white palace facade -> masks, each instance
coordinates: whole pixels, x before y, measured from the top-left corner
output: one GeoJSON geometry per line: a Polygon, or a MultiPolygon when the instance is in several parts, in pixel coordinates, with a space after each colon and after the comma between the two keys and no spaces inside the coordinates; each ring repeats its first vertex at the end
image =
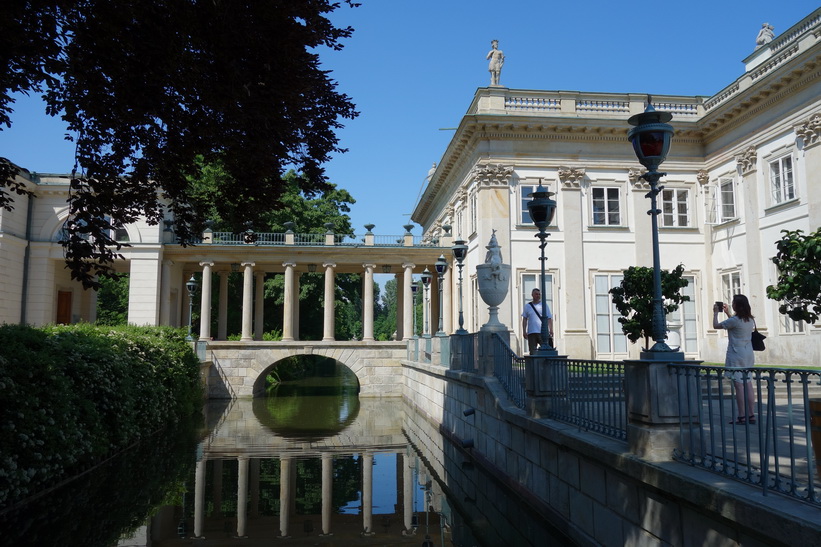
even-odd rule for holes
{"type": "MultiPolygon", "coordinates": [[[[488,317],[478,293],[474,266],[483,262],[493,230],[512,269],[508,298],[499,310],[501,322],[511,327],[518,353],[524,353],[520,316],[540,276],[539,243],[526,206],[530,194],[541,181],[558,204],[546,249],[546,299],[555,315],[554,332],[559,353],[576,358],[617,359],[637,356],[640,344],[632,345],[622,333],[608,290],[620,282],[623,271],[631,266],[652,266],[649,188],[627,138],[629,116],[645,111],[647,95],[523,90],[492,86],[478,89],[411,218],[422,225],[426,238],[440,237],[447,229],[470,246],[465,264],[464,297],[465,328],[474,333],[488,317]]],[[[766,298],[766,287],[777,280],[772,258],[782,230],[812,231],[821,226],[821,8],[745,58],[745,72],[714,96],[652,96],[655,110],[671,112],[675,131],[667,160],[662,164],[660,234],[661,268],[671,269],[683,263],[690,284],[684,291],[691,299],[669,318],[670,346],[680,346],[686,357],[723,363],[727,335],[712,328],[712,303],[740,292],[749,296],[759,330],[767,334],[767,349],[757,361],[774,365],[821,364],[821,326],[795,322],[778,313],[778,303],[766,298]]]]}
{"type": "MultiPolygon", "coordinates": [[[[242,306],[242,340],[262,339],[263,282],[267,274],[285,275],[283,339],[299,340],[299,277],[312,271],[325,276],[324,340],[333,340],[334,276],[338,273],[360,273],[366,303],[372,296],[374,274],[390,272],[398,277],[397,339],[411,337],[413,281],[443,253],[451,265],[442,279],[442,333],[452,333],[458,326],[458,279],[450,250],[453,240],[466,240],[469,248],[463,271],[464,327],[474,333],[488,320],[488,310],[479,297],[475,267],[485,261],[486,246],[494,232],[512,272],[507,299],[499,308],[499,319],[510,328],[513,350],[524,353],[520,316],[540,273],[538,239],[526,208],[529,195],[540,182],[556,195],[557,209],[546,247],[547,288],[545,296],[555,315],[554,328],[558,351],[573,358],[618,359],[638,356],[640,348],[624,337],[608,293],[629,266],[652,266],[648,187],[627,138],[627,118],[645,110],[647,95],[523,90],[494,86],[478,89],[411,218],[423,227],[424,235],[376,236],[370,232],[349,242],[329,232],[312,241],[300,241],[300,234],[260,234],[269,239],[250,245],[231,239],[231,234],[204,234],[203,244],[184,248],[173,241],[173,217],[164,225],[130,224],[116,237],[129,243],[117,268],[130,274],[129,323],[187,325],[190,306],[185,282],[194,274],[203,283],[196,304],[203,318],[199,339],[224,339],[227,306],[242,306]],[[233,273],[244,276],[242,303],[227,302],[227,278],[233,273]],[[218,304],[211,310],[211,295],[216,292],[218,304]]],[[[722,362],[727,336],[712,328],[711,304],[739,292],[749,295],[758,328],[767,335],[767,349],[757,361],[773,365],[818,365],[821,361],[821,326],[791,321],[778,313],[778,303],[766,298],[766,287],[777,280],[772,258],[782,230],[815,231],[821,224],[821,13],[819,9],[745,58],[745,72],[713,97],[653,96],[654,108],[672,113],[675,132],[661,182],[660,249],[662,269],[685,266],[690,300],[668,318],[669,346],[679,346],[688,358],[722,362]]],[[[0,210],[0,322],[39,324],[95,320],[96,294],[71,280],[59,241],[66,214],[69,177],[22,172],[18,178],[36,197],[17,196],[14,211],[0,210]]],[[[439,315],[438,280],[434,274],[424,323],[435,332],[439,315]]],[[[373,339],[373,308],[364,305],[362,340],[373,339]]]]}

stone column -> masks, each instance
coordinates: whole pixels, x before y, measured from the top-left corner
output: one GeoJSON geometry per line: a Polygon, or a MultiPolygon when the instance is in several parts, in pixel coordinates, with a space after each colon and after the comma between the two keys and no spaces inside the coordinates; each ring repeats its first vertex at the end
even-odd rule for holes
{"type": "Polygon", "coordinates": [[[290,457],[283,457],[280,461],[280,533],[279,538],[289,538],[289,525],[292,501],[291,470],[292,461],[290,457]]]}
{"type": "Polygon", "coordinates": [[[335,263],[322,263],[325,270],[324,315],[324,328],[323,341],[334,341],[335,323],[334,307],[335,303],[335,277],[334,273],[335,263]]]}
{"type": "Polygon", "coordinates": [[[254,338],[259,341],[263,340],[264,322],[264,289],[265,271],[257,271],[255,274],[255,293],[254,316],[254,338]]]}
{"type": "Polygon", "coordinates": [[[401,455],[405,461],[403,468],[402,478],[403,492],[403,521],[404,527],[403,534],[406,535],[414,532],[412,520],[414,508],[413,505],[413,468],[411,464],[412,458],[406,457],[401,455]]]}
{"type": "MultiPolygon", "coordinates": [[[[171,267],[174,263],[170,260],[163,260],[161,273],[160,304],[160,325],[171,325],[171,267]]],[[[95,296],[98,291],[92,291],[95,296]]]]}
{"type": "Polygon", "coordinates": [[[206,467],[206,459],[201,459],[196,463],[195,478],[195,490],[194,501],[195,505],[194,514],[194,537],[199,538],[203,538],[204,516],[204,511],[205,505],[204,494],[206,467]]]}
{"type": "Polygon", "coordinates": [[[210,340],[211,336],[211,269],[215,263],[211,262],[202,262],[198,264],[203,268],[202,277],[201,292],[200,327],[200,340],[210,340]]]}
{"type": "Polygon", "coordinates": [[[403,280],[404,276],[400,274],[395,274],[396,286],[396,340],[402,340],[404,337],[403,333],[405,329],[404,324],[404,320],[405,316],[404,311],[404,298],[405,294],[403,288],[404,285],[403,280]]]}
{"type": "MultiPolygon", "coordinates": [[[[559,293],[559,306],[563,316],[554,322],[554,329],[561,325],[561,332],[555,332],[554,339],[562,341],[564,352],[570,355],[578,355],[588,359],[594,357],[591,344],[592,335],[586,326],[586,313],[590,308],[590,298],[584,260],[584,252],[566,252],[563,257],[555,261],[554,265],[564,262],[564,271],[562,277],[563,288],[559,293]]],[[[562,233],[565,239],[564,249],[582,249],[583,233],[586,224],[587,212],[582,207],[581,183],[584,177],[584,170],[574,169],[564,171],[560,170],[560,198],[556,200],[564,226],[562,233]]],[[[545,250],[549,266],[551,246],[549,237],[545,250]]],[[[521,318],[518,319],[519,329],[521,328],[521,318]]],[[[534,246],[534,253],[538,249],[534,246]]]]}
{"type": "Polygon", "coordinates": [[[403,319],[402,340],[410,340],[413,336],[413,295],[411,287],[413,271],[415,264],[411,263],[403,263],[402,265],[404,272],[402,282],[402,301],[403,319]]]}
{"type": "Polygon", "coordinates": [[[284,291],[283,329],[282,341],[294,341],[294,333],[293,329],[294,325],[294,269],[296,264],[292,262],[287,262],[282,264],[285,268],[284,291]]]}
{"type": "Polygon", "coordinates": [[[450,264],[443,277],[443,331],[447,334],[453,333],[453,281],[453,267],[452,269],[453,264],[450,264]]]}
{"type": "Polygon", "coordinates": [[[248,479],[249,459],[246,457],[240,457],[238,460],[238,472],[237,527],[237,538],[246,538],[247,514],[248,486],[248,479]]]}
{"type": "MultiPolygon", "coordinates": [[[[794,127],[797,139],[803,142],[804,162],[804,173],[808,174],[821,172],[821,135],[821,112],[816,112],[807,119],[794,127]]],[[[821,226],[821,189],[818,184],[811,184],[808,179],[807,190],[808,217],[810,231],[814,231],[817,227],[821,226]]]]}
{"type": "Polygon", "coordinates": [[[227,340],[227,323],[228,301],[229,271],[221,271],[219,274],[219,295],[218,318],[218,340],[227,340]]]}
{"type": "MultiPolygon", "coordinates": [[[[747,256],[745,263],[746,274],[749,285],[745,292],[748,296],[753,310],[763,310],[767,306],[765,272],[761,271],[764,263],[762,253],[760,223],[761,208],[759,206],[759,200],[757,169],[757,152],[755,146],[750,146],[742,153],[736,156],[742,179],[743,195],[744,199],[745,241],[747,256]]],[[[757,329],[766,331],[766,314],[761,313],[757,322],[757,329]]]]}
{"type": "Polygon", "coordinates": [[[332,503],[333,467],[333,454],[326,453],[321,456],[322,472],[321,486],[322,496],[322,512],[321,516],[322,522],[322,536],[328,536],[332,535],[331,528],[332,503]]]}
{"type": "Polygon", "coordinates": [[[242,322],[242,330],[241,341],[249,341],[253,340],[252,332],[253,302],[253,268],[256,264],[252,262],[244,262],[241,264],[244,268],[243,287],[242,322]]]}
{"type": "Polygon", "coordinates": [[[374,296],[373,292],[374,280],[373,276],[376,264],[363,264],[365,271],[365,275],[363,291],[363,340],[368,341],[374,340],[374,336],[373,332],[374,326],[374,296]]]}
{"type": "Polygon", "coordinates": [[[376,534],[373,530],[373,461],[373,454],[369,453],[362,454],[363,462],[363,473],[362,496],[363,526],[363,535],[370,536],[376,534]]]}

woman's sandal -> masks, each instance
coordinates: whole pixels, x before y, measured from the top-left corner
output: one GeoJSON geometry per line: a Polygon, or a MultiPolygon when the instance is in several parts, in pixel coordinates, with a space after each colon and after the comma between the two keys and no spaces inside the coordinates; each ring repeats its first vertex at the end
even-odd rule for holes
{"type": "Polygon", "coordinates": [[[733,421],[729,422],[729,424],[734,425],[743,425],[747,424],[754,425],[756,424],[756,419],[754,415],[748,417],[750,418],[744,417],[740,417],[733,421]]]}

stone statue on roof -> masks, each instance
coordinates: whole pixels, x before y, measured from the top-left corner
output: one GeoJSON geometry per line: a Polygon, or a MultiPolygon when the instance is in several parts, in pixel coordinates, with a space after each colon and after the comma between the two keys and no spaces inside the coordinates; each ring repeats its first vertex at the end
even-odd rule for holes
{"type": "Polygon", "coordinates": [[[492,48],[485,58],[490,60],[489,61],[488,69],[491,74],[491,86],[499,86],[500,75],[505,58],[504,53],[498,49],[498,40],[493,39],[491,43],[492,48]]]}
{"type": "Polygon", "coordinates": [[[774,27],[768,23],[763,23],[761,28],[757,36],[756,41],[756,49],[757,49],[768,43],[772,41],[774,37],[774,27]]]}

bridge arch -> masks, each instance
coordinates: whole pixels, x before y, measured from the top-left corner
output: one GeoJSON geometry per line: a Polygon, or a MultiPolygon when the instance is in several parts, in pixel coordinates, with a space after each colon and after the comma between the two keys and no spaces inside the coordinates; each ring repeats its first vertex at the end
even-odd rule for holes
{"type": "Polygon", "coordinates": [[[360,386],[360,396],[401,396],[403,384],[401,362],[406,356],[407,350],[404,342],[320,341],[257,342],[217,341],[208,343],[207,354],[211,357],[207,374],[208,395],[212,398],[235,398],[258,397],[264,395],[264,378],[274,364],[288,357],[303,355],[313,355],[331,358],[345,366],[355,374],[360,386]]]}

